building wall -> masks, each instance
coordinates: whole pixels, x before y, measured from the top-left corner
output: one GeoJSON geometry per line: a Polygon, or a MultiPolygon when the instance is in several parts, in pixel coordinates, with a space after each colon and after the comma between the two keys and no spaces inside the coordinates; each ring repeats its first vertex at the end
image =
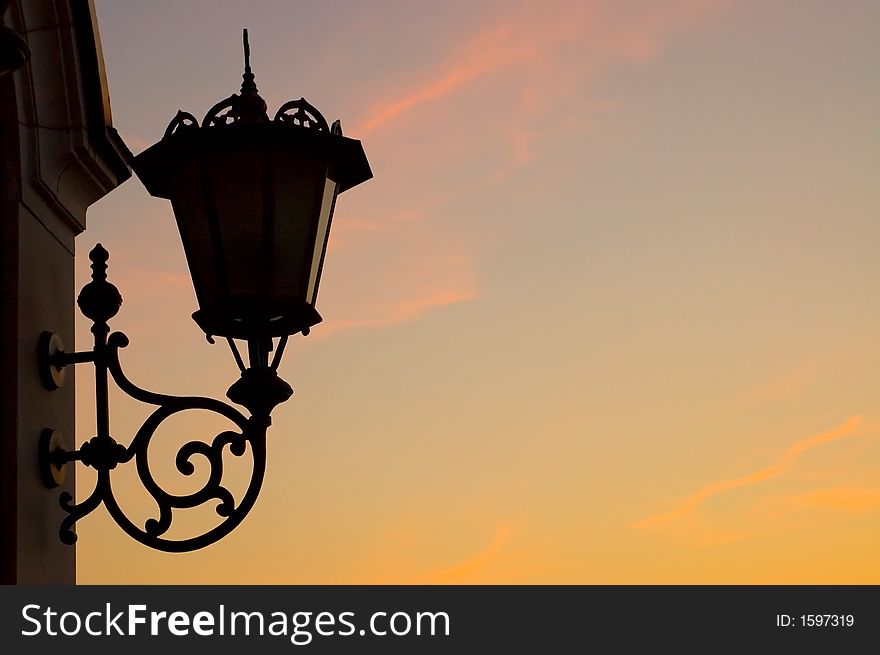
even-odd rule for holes
{"type": "Polygon", "coordinates": [[[18,323],[18,247],[20,191],[20,169],[17,116],[14,82],[10,75],[0,77],[0,339],[3,346],[0,350],[0,574],[2,583],[15,582],[15,560],[17,533],[17,465],[18,323]]]}
{"type": "Polygon", "coordinates": [[[129,177],[125,148],[112,128],[107,91],[93,5],[87,0],[13,0],[3,22],[27,38],[31,59],[17,72],[0,79],[0,85],[14,92],[0,103],[0,148],[3,164],[3,333],[10,352],[3,352],[2,395],[2,480],[0,484],[2,583],[13,584],[75,583],[75,548],[61,544],[57,531],[65,515],[58,505],[60,491],[74,493],[75,475],[71,465],[63,488],[50,490],[43,485],[37,463],[37,445],[43,428],[52,428],[64,434],[69,448],[74,446],[75,431],[73,375],[68,375],[64,388],[50,392],[42,387],[37,366],[37,340],[43,330],[56,331],[71,350],[74,343],[74,237],[86,227],[86,208],[129,177]]]}

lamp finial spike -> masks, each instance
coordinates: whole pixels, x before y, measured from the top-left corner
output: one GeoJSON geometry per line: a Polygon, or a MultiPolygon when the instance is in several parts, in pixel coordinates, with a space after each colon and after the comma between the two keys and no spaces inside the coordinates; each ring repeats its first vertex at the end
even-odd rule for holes
{"type": "Polygon", "coordinates": [[[241,94],[254,95],[258,92],[254,81],[255,77],[250,66],[250,48],[247,28],[243,28],[243,34],[244,66],[243,80],[241,90],[241,94]]]}
{"type": "Polygon", "coordinates": [[[250,67],[250,49],[248,37],[248,32],[247,28],[243,28],[243,44],[245,67],[245,73],[251,72],[250,67]]]}

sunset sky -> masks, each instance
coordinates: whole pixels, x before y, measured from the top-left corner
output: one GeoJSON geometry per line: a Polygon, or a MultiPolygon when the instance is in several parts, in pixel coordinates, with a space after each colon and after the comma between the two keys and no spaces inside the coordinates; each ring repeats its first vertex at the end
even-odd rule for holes
{"type": "MultiPolygon", "coordinates": [[[[740,0],[360,2],[96,0],[115,125],[135,154],[158,140],[179,108],[200,117],[241,85],[241,27],[249,28],[255,80],[272,113],[285,101],[303,96],[363,144],[376,178],[339,198],[317,307],[326,321],[289,345],[279,371],[297,394],[273,413],[266,483],[251,515],[224,541],[194,554],[171,555],[149,550],[124,535],[101,508],[78,524],[79,583],[880,583],[880,83],[880,4],[874,0],[740,0]]],[[[111,326],[132,338],[122,363],[132,380],[153,391],[221,397],[239,373],[225,344],[209,345],[190,315],[197,307],[171,208],[134,178],[88,210],[88,230],[77,238],[78,287],[88,281],[87,251],[99,241],[111,252],[109,275],[126,300],[111,326]]],[[[172,467],[175,445],[228,428],[225,421],[193,412],[158,434],[152,464],[170,488],[184,490],[172,467]]],[[[126,444],[150,409],[117,393],[111,397],[111,432],[126,444]]],[[[77,367],[78,439],[94,432],[94,393],[88,368],[77,367]]],[[[122,506],[142,522],[154,511],[128,471],[115,472],[122,506]]],[[[172,535],[188,536],[212,518],[211,513],[177,517],[172,535]]],[[[89,348],[88,322],[79,317],[77,346],[89,348]]],[[[91,473],[79,467],[79,498],[91,490],[91,473]]]]}

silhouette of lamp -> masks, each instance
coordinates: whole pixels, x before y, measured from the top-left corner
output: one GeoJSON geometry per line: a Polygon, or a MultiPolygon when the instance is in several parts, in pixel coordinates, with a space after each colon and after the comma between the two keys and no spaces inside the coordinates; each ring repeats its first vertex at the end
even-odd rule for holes
{"type": "Polygon", "coordinates": [[[123,300],[117,288],[106,280],[108,253],[99,243],[91,252],[92,280],[81,291],[77,302],[84,315],[93,321],[94,350],[67,354],[58,335],[47,332],[40,337],[41,373],[44,385],[51,390],[62,386],[66,366],[91,361],[96,369],[97,434],[76,451],[67,450],[58,431],[44,429],[40,444],[42,476],[50,488],[64,483],[66,465],[75,460],[97,469],[96,487],[86,500],[75,505],[69,493],[61,493],[60,504],[68,512],[59,529],[62,542],[75,543],[74,523],[103,503],[116,523],[135,540],[156,549],[174,552],[192,551],[212,544],[233,530],[252,508],[262,484],[266,463],[266,434],[273,408],[293,395],[291,387],[276,374],[288,337],[308,331],[322,320],[315,305],[337,195],[373,177],[360,141],[344,137],[338,120],[330,127],[318,110],[303,99],[283,103],[270,121],[251,72],[247,29],[244,33],[245,68],[241,91],[214,105],[199,124],[193,115],[180,110],[160,141],[133,159],[133,168],[151,195],[171,200],[199,306],[193,318],[212,344],[217,336],[226,340],[242,375],[227,391],[228,398],[249,411],[250,417],[223,401],[199,397],[178,397],[144,391],[126,378],[119,363],[119,350],[129,344],[124,333],[111,333],[107,321],[117,313],[123,300]],[[211,441],[189,441],[178,450],[175,463],[180,474],[191,476],[202,458],[210,470],[204,485],[192,494],[172,494],[157,483],[149,467],[148,448],[158,426],[170,416],[189,409],[210,410],[230,420],[236,429],[221,432],[211,441]],[[134,459],[139,480],[158,506],[158,515],[139,526],[124,513],[112,491],[111,470],[134,459]],[[156,408],[125,447],[109,434],[108,374],[123,392],[156,408]],[[166,537],[176,511],[199,506],[212,502],[221,521],[203,534],[181,540],[166,537]],[[224,456],[243,457],[248,451],[253,462],[251,480],[238,502],[223,483],[224,456]],[[246,344],[247,358],[243,358],[236,341],[246,344]]]}

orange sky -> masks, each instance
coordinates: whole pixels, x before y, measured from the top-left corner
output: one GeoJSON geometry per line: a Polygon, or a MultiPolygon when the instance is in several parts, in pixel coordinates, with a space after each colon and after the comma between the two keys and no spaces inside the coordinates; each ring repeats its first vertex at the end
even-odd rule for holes
{"type": "MultiPolygon", "coordinates": [[[[696,0],[434,3],[380,2],[242,3],[96,0],[116,125],[135,153],[156,141],[179,108],[200,116],[240,85],[240,27],[249,27],[254,73],[270,110],[301,94],[364,145],[376,178],[340,197],[318,303],[325,322],[290,344],[280,370],[297,395],[274,412],[267,479],[255,510],[232,535],[197,554],[171,555],[150,551],[127,538],[100,509],[78,525],[78,581],[96,583],[880,583],[880,414],[876,399],[880,390],[879,132],[880,91],[874,83],[880,48],[880,6],[875,2],[696,0]]],[[[90,209],[77,263],[80,284],[88,279],[86,252],[99,240],[111,253],[110,274],[126,301],[112,325],[132,337],[123,364],[135,383],[161,392],[221,397],[238,373],[225,347],[208,345],[190,317],[195,301],[169,204],[149,197],[135,178],[90,209]]],[[[216,434],[224,423],[196,412],[169,425],[153,459],[159,478],[174,488],[173,448],[187,437],[216,434]]],[[[112,399],[112,433],[125,442],[146,416],[145,408],[117,394],[112,399]]],[[[91,437],[94,416],[91,376],[78,370],[79,439],[91,437]]],[[[127,471],[117,472],[122,503],[135,516],[150,517],[150,504],[127,471]]],[[[180,536],[210,520],[210,513],[178,518],[180,536]]],[[[88,471],[78,474],[80,496],[90,489],[88,471]]],[[[78,343],[87,348],[88,324],[79,322],[78,343]]]]}

